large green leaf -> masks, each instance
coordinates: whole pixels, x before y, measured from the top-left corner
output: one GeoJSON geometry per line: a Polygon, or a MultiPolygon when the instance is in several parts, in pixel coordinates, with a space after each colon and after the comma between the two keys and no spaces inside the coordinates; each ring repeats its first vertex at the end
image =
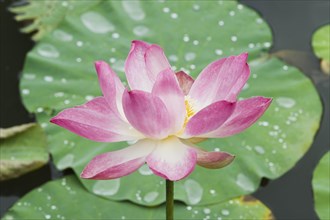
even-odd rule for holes
{"type": "Polygon", "coordinates": [[[312,40],[312,45],[315,55],[321,59],[321,68],[325,73],[329,75],[330,73],[330,24],[322,26],[314,32],[312,40]]]}
{"type": "MultiPolygon", "coordinates": [[[[23,219],[145,219],[165,219],[165,205],[152,208],[138,206],[128,202],[120,202],[108,201],[91,194],[85,190],[74,176],[70,176],[51,182],[50,182],[31,192],[18,201],[6,214],[2,220],[23,219]]],[[[225,202],[204,207],[202,206],[196,207],[186,206],[181,203],[176,203],[174,212],[175,214],[175,219],[268,219],[273,219],[270,211],[265,205],[251,197],[241,197],[225,202]]],[[[150,193],[149,197],[154,196],[150,193]]]]}
{"type": "Polygon", "coordinates": [[[330,205],[330,152],[327,152],[321,159],[314,172],[312,183],[313,188],[315,205],[315,209],[317,213],[321,220],[326,220],[330,219],[330,213],[329,209],[330,205]]]}
{"type": "Polygon", "coordinates": [[[43,165],[48,162],[48,154],[46,146],[46,138],[43,130],[37,124],[31,123],[4,129],[0,129],[0,180],[4,180],[14,178],[33,170],[37,169],[43,165]]]}
{"type": "MultiPolygon", "coordinates": [[[[321,112],[321,103],[312,83],[297,69],[286,65],[277,59],[263,53],[271,44],[271,33],[269,28],[255,12],[235,2],[229,1],[196,2],[190,1],[149,2],[141,1],[105,1],[78,16],[69,14],[60,26],[46,37],[28,54],[21,86],[24,104],[32,112],[36,112],[38,121],[42,122],[48,134],[50,149],[58,169],[73,168],[78,175],[91,158],[100,153],[125,147],[128,143],[96,143],[77,136],[61,128],[48,123],[51,114],[60,110],[80,104],[101,94],[92,62],[101,59],[108,61],[124,81],[123,65],[132,39],[138,38],[162,45],[172,65],[178,69],[183,68],[194,77],[210,62],[221,57],[246,51],[250,53],[251,78],[240,96],[247,97],[261,95],[275,98],[273,104],[260,121],[242,134],[230,138],[206,140],[199,145],[208,150],[224,150],[237,155],[235,162],[229,167],[219,170],[209,170],[198,167],[189,178],[176,183],[176,198],[188,204],[209,204],[250,193],[256,190],[262,177],[276,178],[289,170],[299,160],[309,147],[318,128],[321,112]],[[58,35],[59,30],[63,35],[58,35]]],[[[96,194],[116,200],[127,199],[143,205],[161,204],[165,199],[162,187],[164,180],[151,174],[147,167],[143,167],[132,175],[117,180],[105,181],[81,180],[87,189],[96,194]],[[143,199],[151,193],[157,195],[152,199],[143,199]]]]}

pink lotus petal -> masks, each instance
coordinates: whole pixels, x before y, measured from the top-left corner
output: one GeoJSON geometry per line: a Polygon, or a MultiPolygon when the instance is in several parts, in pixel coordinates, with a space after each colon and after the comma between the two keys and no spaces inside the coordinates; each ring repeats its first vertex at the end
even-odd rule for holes
{"type": "Polygon", "coordinates": [[[230,116],[234,111],[236,103],[233,103],[225,101],[218,101],[206,107],[195,114],[188,122],[183,137],[203,136],[203,134],[210,132],[220,127],[230,116]]]}
{"type": "Polygon", "coordinates": [[[194,79],[183,71],[180,71],[176,73],[176,76],[179,82],[180,86],[180,87],[185,95],[187,95],[189,92],[194,82],[194,79]]]}
{"type": "Polygon", "coordinates": [[[146,51],[150,46],[148,43],[141,41],[134,40],[136,41],[132,41],[131,49],[125,63],[125,71],[128,82],[129,85],[132,90],[141,90],[150,92],[152,89],[153,83],[149,77],[148,74],[146,67],[145,59],[145,55],[146,51]]]}
{"type": "Polygon", "coordinates": [[[222,168],[228,165],[234,160],[235,156],[225,152],[209,152],[198,149],[197,152],[197,164],[200,166],[210,169],[217,169],[222,168]]]}
{"type": "Polygon", "coordinates": [[[169,116],[171,120],[171,133],[175,133],[182,129],[186,114],[186,110],[185,106],[184,95],[180,88],[177,80],[173,71],[169,68],[159,73],[156,81],[152,90],[152,94],[159,97],[163,102],[168,110],[169,116]]]}
{"type": "Polygon", "coordinates": [[[134,129],[128,130],[128,124],[120,119],[110,108],[108,103],[104,97],[98,97],[83,105],[72,108],[69,108],[61,112],[56,116],[51,119],[51,122],[67,129],[74,133],[84,137],[95,141],[104,142],[115,142],[129,140],[135,140],[141,138],[141,134],[140,134],[134,129]]]}
{"type": "Polygon", "coordinates": [[[227,121],[220,127],[216,130],[201,136],[206,137],[225,137],[233,135],[239,133],[243,131],[249,127],[254,123],[262,116],[269,106],[272,100],[271,98],[259,97],[254,97],[245,100],[239,101],[236,105],[236,107],[233,113],[227,121]]]}
{"type": "Polygon", "coordinates": [[[110,108],[114,111],[114,113],[121,117],[123,116],[122,103],[122,95],[125,89],[122,83],[116,74],[105,61],[96,61],[95,63],[95,67],[98,75],[99,81],[99,82],[103,95],[106,99],[109,104],[110,108]]]}
{"type": "Polygon", "coordinates": [[[170,180],[175,181],[182,179],[189,175],[194,169],[196,164],[197,157],[196,150],[188,146],[183,143],[176,137],[172,136],[172,137],[162,140],[157,143],[157,148],[147,157],[146,161],[152,171],[157,175],[170,180]]]}
{"type": "Polygon", "coordinates": [[[152,82],[155,82],[158,75],[163,70],[171,68],[171,67],[165,55],[163,50],[160,46],[153,44],[146,50],[145,56],[145,60],[147,71],[149,78],[152,82]]]}
{"type": "Polygon", "coordinates": [[[89,163],[84,169],[81,174],[81,178],[104,180],[109,179],[113,179],[128,175],[136,170],[144,164],[147,156],[151,153],[155,146],[156,142],[146,139],[140,141],[133,145],[128,147],[121,150],[101,154],[93,158],[89,163]]]}
{"type": "Polygon", "coordinates": [[[171,128],[171,121],[168,110],[163,102],[156,96],[150,93],[138,90],[134,90],[129,92],[125,90],[123,97],[123,106],[126,117],[132,126],[142,133],[148,137],[160,139],[167,137],[171,128]]]}
{"type": "Polygon", "coordinates": [[[208,65],[200,74],[195,81],[190,90],[189,95],[192,99],[197,100],[202,108],[212,103],[220,100],[224,100],[232,102],[235,102],[238,94],[241,90],[245,84],[249,76],[250,72],[249,68],[246,62],[248,54],[244,53],[238,56],[233,56],[226,58],[218,60],[208,65]]]}

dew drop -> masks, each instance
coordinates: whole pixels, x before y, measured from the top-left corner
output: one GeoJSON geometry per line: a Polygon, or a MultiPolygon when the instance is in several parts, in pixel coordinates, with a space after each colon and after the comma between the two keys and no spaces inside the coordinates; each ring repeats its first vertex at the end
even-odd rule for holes
{"type": "Polygon", "coordinates": [[[264,22],[263,21],[261,18],[257,18],[256,21],[256,23],[260,24],[264,22]]]}
{"type": "Polygon", "coordinates": [[[62,92],[56,92],[55,94],[54,92],[54,97],[59,98],[59,97],[63,97],[64,95],[64,93],[62,92]]]}
{"type": "Polygon", "coordinates": [[[183,38],[184,43],[185,42],[189,42],[190,39],[188,35],[186,33],[183,38]]]}
{"type": "Polygon", "coordinates": [[[50,44],[42,43],[38,46],[37,50],[38,54],[44,57],[51,58],[56,58],[60,56],[60,54],[58,50],[52,45],[50,44]]]}
{"type": "Polygon", "coordinates": [[[271,47],[271,43],[270,42],[266,42],[265,41],[264,46],[268,48],[271,47]]]}
{"type": "Polygon", "coordinates": [[[251,192],[253,191],[255,187],[254,188],[254,183],[246,176],[243,174],[241,173],[237,175],[236,182],[237,185],[247,191],[251,192]]]}
{"type": "Polygon", "coordinates": [[[58,29],[56,30],[54,30],[53,34],[54,38],[55,38],[61,41],[67,42],[72,41],[73,37],[73,36],[62,30],[58,29]]]}
{"type": "Polygon", "coordinates": [[[111,63],[115,63],[116,62],[116,58],[110,58],[109,61],[111,63]]]}
{"type": "Polygon", "coordinates": [[[118,71],[124,72],[125,61],[123,60],[118,60],[115,64],[114,62],[113,68],[118,71]]]}
{"type": "Polygon", "coordinates": [[[122,1],[122,5],[124,9],[130,18],[137,21],[143,20],[145,18],[145,14],[140,4],[140,1],[136,1],[124,0],[122,1]]]}
{"type": "Polygon", "coordinates": [[[200,6],[196,4],[194,4],[193,7],[194,10],[197,11],[200,9],[200,6]]]}
{"type": "Polygon", "coordinates": [[[231,41],[236,42],[237,40],[237,36],[231,36],[231,41]]]}
{"type": "Polygon", "coordinates": [[[171,10],[167,7],[164,7],[163,10],[164,13],[169,13],[170,11],[171,10]]]}
{"type": "Polygon", "coordinates": [[[220,55],[224,54],[222,53],[224,52],[220,49],[216,49],[215,52],[215,54],[220,55]]]}
{"type": "Polygon", "coordinates": [[[211,212],[212,211],[208,208],[204,208],[203,210],[204,214],[210,214],[211,212]]]}
{"type": "Polygon", "coordinates": [[[45,219],[51,219],[51,215],[47,214],[45,215],[45,219]]]}
{"type": "Polygon", "coordinates": [[[199,203],[202,197],[203,193],[203,189],[199,183],[194,180],[190,179],[189,179],[185,181],[184,186],[188,199],[189,203],[194,205],[195,204],[199,203]]]}
{"type": "Polygon", "coordinates": [[[173,19],[177,19],[178,18],[178,14],[176,13],[171,13],[171,18],[173,19]]]}
{"type": "Polygon", "coordinates": [[[260,146],[255,146],[254,148],[256,152],[260,154],[264,154],[265,152],[264,148],[260,146]]]}
{"type": "Polygon", "coordinates": [[[286,65],[284,65],[283,68],[283,70],[286,70],[284,71],[288,70],[288,66],[286,65]]]}
{"type": "Polygon", "coordinates": [[[186,209],[190,211],[191,209],[192,211],[192,207],[191,206],[187,206],[186,209]]]}
{"type": "Polygon", "coordinates": [[[64,100],[64,104],[67,104],[65,105],[70,104],[70,100],[64,100]]]}
{"type": "Polygon", "coordinates": [[[141,26],[137,26],[133,29],[133,33],[137,36],[146,36],[149,32],[149,28],[145,26],[139,25],[141,26]]]}
{"type": "Polygon", "coordinates": [[[158,197],[159,193],[157,192],[151,192],[147,193],[144,197],[143,200],[148,203],[152,202],[158,197]]]}
{"type": "Polygon", "coordinates": [[[81,41],[77,41],[76,44],[78,47],[82,47],[83,46],[83,42],[81,41]]]}
{"type": "Polygon", "coordinates": [[[192,52],[189,52],[185,54],[185,60],[187,61],[191,61],[195,59],[196,58],[196,54],[192,52]]]}
{"type": "Polygon", "coordinates": [[[120,36],[120,34],[118,33],[113,33],[112,36],[113,39],[118,39],[120,36]]]}
{"type": "Polygon", "coordinates": [[[95,97],[91,95],[87,95],[86,97],[85,95],[85,100],[89,101],[93,99],[95,97]]]}
{"type": "Polygon", "coordinates": [[[229,14],[230,16],[234,16],[235,15],[235,11],[230,11],[229,14]]]}
{"type": "Polygon", "coordinates": [[[28,80],[32,80],[36,78],[36,75],[34,74],[29,73],[25,73],[24,72],[23,77],[28,80]]]}
{"type": "Polygon", "coordinates": [[[198,40],[194,40],[193,43],[193,45],[198,45],[199,43],[199,41],[198,40]]]}
{"type": "Polygon", "coordinates": [[[230,214],[229,210],[223,209],[221,212],[221,214],[226,216],[230,214]]]}
{"type": "Polygon", "coordinates": [[[267,127],[268,125],[269,127],[269,122],[265,121],[260,121],[259,120],[258,125],[267,127]]]}
{"type": "Polygon", "coordinates": [[[75,59],[77,60],[75,61],[80,63],[82,60],[82,58],[78,57],[75,59]]]}
{"type": "Polygon", "coordinates": [[[150,169],[148,165],[146,164],[145,164],[141,166],[138,171],[139,171],[140,174],[145,175],[152,175],[153,173],[150,169]]]}
{"type": "Polygon", "coordinates": [[[29,95],[30,94],[30,90],[28,89],[23,89],[22,92],[23,95],[29,95]]]}
{"type": "Polygon", "coordinates": [[[80,18],[85,27],[91,31],[95,33],[102,34],[104,34],[115,30],[115,28],[113,24],[100,14],[96,12],[91,11],[83,13],[80,18]]]}
{"type": "Polygon", "coordinates": [[[253,43],[249,43],[248,46],[250,49],[254,48],[255,46],[255,44],[253,43]]]}
{"type": "Polygon", "coordinates": [[[39,113],[40,113],[44,111],[45,110],[41,107],[39,107],[35,110],[39,113]]]}
{"type": "Polygon", "coordinates": [[[221,19],[218,23],[219,26],[224,26],[225,22],[222,20],[221,19]]]}
{"type": "Polygon", "coordinates": [[[178,61],[178,57],[175,55],[169,55],[169,60],[174,62],[178,61]]]}
{"type": "Polygon", "coordinates": [[[292,108],[296,103],[294,99],[286,97],[279,97],[277,98],[276,99],[276,103],[280,106],[286,108],[292,108]]]}
{"type": "Polygon", "coordinates": [[[113,195],[117,193],[120,187],[120,179],[116,179],[112,180],[106,180],[98,181],[94,184],[92,189],[94,193],[98,195],[109,196],[113,195]]]}

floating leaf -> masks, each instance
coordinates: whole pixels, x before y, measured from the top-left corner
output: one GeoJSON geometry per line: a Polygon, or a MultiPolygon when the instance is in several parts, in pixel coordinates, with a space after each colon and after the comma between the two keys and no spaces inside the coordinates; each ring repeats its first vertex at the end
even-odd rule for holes
{"type": "Polygon", "coordinates": [[[330,205],[330,152],[327,152],[321,159],[314,172],[312,183],[313,188],[315,205],[315,209],[317,213],[321,220],[326,220],[330,219],[330,213],[329,209],[330,205]]]}
{"type": "MultiPolygon", "coordinates": [[[[19,14],[14,18],[18,21],[22,21],[25,20],[31,23],[20,30],[24,33],[36,32],[32,37],[33,40],[39,40],[48,33],[55,29],[58,25],[65,17],[69,13],[78,13],[85,10],[90,7],[99,3],[101,0],[87,1],[82,2],[74,0],[62,1],[47,0],[39,1],[28,0],[27,4],[11,7],[9,11],[19,14]]],[[[60,35],[63,33],[59,32],[57,33],[60,35]]]]}
{"type": "Polygon", "coordinates": [[[324,72],[328,74],[330,74],[330,26],[329,24],[323,26],[316,30],[316,31],[313,35],[312,41],[312,45],[315,55],[321,59],[321,67],[324,72]]]}
{"type": "MultiPolygon", "coordinates": [[[[2,220],[21,219],[146,219],[165,219],[165,205],[152,208],[138,206],[128,202],[120,202],[108,201],[88,193],[74,176],[69,176],[58,180],[50,182],[31,192],[18,201],[6,214],[2,220]]],[[[229,201],[204,207],[196,207],[186,206],[181,203],[176,203],[174,212],[175,214],[175,219],[268,219],[273,219],[271,212],[264,204],[250,196],[233,199],[229,201]]],[[[157,196],[157,194],[147,194],[146,199],[157,196]]]]}
{"type": "Polygon", "coordinates": [[[44,132],[41,127],[34,123],[30,123],[5,129],[0,129],[0,180],[4,180],[14,178],[43,166],[44,164],[48,162],[48,155],[46,147],[46,138],[44,132]]]}
{"type": "MultiPolygon", "coordinates": [[[[37,113],[38,122],[48,125],[51,115],[63,109],[81,104],[94,97],[101,95],[92,61],[103,59],[110,62],[111,66],[117,71],[121,79],[125,80],[123,67],[132,39],[138,38],[162,45],[171,63],[178,71],[181,67],[195,77],[210,62],[221,57],[248,51],[250,56],[251,77],[241,94],[241,98],[261,95],[274,98],[273,104],[260,121],[245,132],[233,137],[221,139],[210,139],[199,144],[207,150],[221,150],[236,154],[236,161],[230,166],[220,170],[208,170],[198,167],[189,178],[178,182],[176,186],[175,198],[189,204],[210,204],[253,192],[257,189],[262,177],[274,179],[286,172],[302,157],[309,147],[318,128],[321,114],[321,103],[311,81],[295,68],[286,65],[277,59],[263,53],[271,44],[271,33],[269,28],[255,12],[233,1],[193,2],[170,1],[166,2],[124,1],[106,1],[78,15],[68,15],[63,23],[55,30],[40,41],[28,55],[25,66],[21,87],[24,102],[29,111],[37,113]],[[60,37],[55,33],[60,30],[72,39],[60,37]]],[[[163,181],[144,166],[132,175],[117,180],[103,181],[81,180],[88,190],[98,195],[115,200],[128,200],[145,205],[155,205],[164,202],[163,181]],[[158,196],[151,200],[144,200],[145,195],[152,192],[157,192],[158,196]]],[[[59,169],[72,168],[78,176],[85,165],[97,154],[126,147],[128,143],[96,143],[73,134],[62,128],[52,125],[45,127],[50,143],[50,149],[56,165],[59,169]]]]}

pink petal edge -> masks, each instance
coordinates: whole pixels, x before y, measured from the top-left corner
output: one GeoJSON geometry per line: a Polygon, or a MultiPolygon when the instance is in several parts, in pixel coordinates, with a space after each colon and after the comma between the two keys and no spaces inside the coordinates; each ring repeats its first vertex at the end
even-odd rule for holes
{"type": "Polygon", "coordinates": [[[197,158],[197,154],[195,149],[188,146],[183,143],[176,137],[172,136],[172,137],[166,139],[158,142],[157,147],[147,158],[146,161],[151,170],[155,173],[154,174],[169,180],[173,181],[177,181],[182,179],[186,177],[194,170],[196,163],[197,158]]]}
{"type": "Polygon", "coordinates": [[[221,126],[217,129],[209,133],[201,136],[210,138],[214,137],[216,138],[221,137],[225,137],[234,135],[243,131],[252,125],[261,117],[271,104],[272,100],[271,98],[259,97],[254,97],[237,102],[235,110],[227,121],[221,126]]]}
{"type": "Polygon", "coordinates": [[[237,56],[232,56],[218,60],[208,65],[199,75],[190,89],[189,96],[193,99],[198,101],[200,105],[200,109],[212,103],[217,101],[224,100],[232,102],[236,101],[237,96],[245,84],[250,74],[249,66],[246,63],[248,55],[247,53],[243,53],[237,56]]]}
{"type": "Polygon", "coordinates": [[[138,90],[134,90],[129,92],[126,89],[123,96],[123,106],[126,117],[132,126],[142,133],[147,137],[153,138],[160,139],[164,138],[168,136],[171,128],[171,123],[168,111],[164,103],[156,96],[150,93],[138,90]]]}
{"type": "Polygon", "coordinates": [[[150,46],[151,45],[143,41],[135,40],[133,42],[132,40],[131,48],[125,63],[125,71],[127,80],[129,85],[132,90],[141,90],[150,92],[152,88],[153,84],[148,75],[148,74],[145,61],[145,55],[146,51],[150,46]]]}
{"type": "Polygon", "coordinates": [[[152,94],[153,94],[161,99],[165,105],[169,114],[169,117],[171,121],[171,133],[175,133],[182,129],[186,114],[186,110],[185,106],[184,95],[180,88],[174,72],[169,68],[158,74],[156,81],[152,90],[152,94]]]}
{"type": "Polygon", "coordinates": [[[82,172],[80,176],[83,178],[90,179],[103,180],[119,178],[130,174],[136,170],[144,164],[147,156],[151,153],[156,144],[153,141],[144,139],[140,141],[135,144],[121,150],[105,153],[98,155],[91,160],[82,172]]]}
{"type": "Polygon", "coordinates": [[[108,103],[104,97],[97,97],[83,105],[74,107],[75,108],[69,108],[62,111],[56,116],[51,119],[50,122],[58,125],[68,130],[81,136],[89,139],[94,141],[103,142],[114,142],[139,139],[139,134],[133,130],[129,130],[127,124],[117,117],[109,107],[108,103]]]}
{"type": "Polygon", "coordinates": [[[125,89],[122,83],[119,78],[106,62],[102,61],[97,61],[95,62],[95,66],[98,76],[99,82],[103,95],[106,99],[110,107],[118,117],[122,117],[122,95],[125,89]]]}
{"type": "Polygon", "coordinates": [[[237,103],[233,103],[225,101],[219,101],[214,103],[213,103],[196,113],[188,122],[185,130],[183,136],[184,138],[188,138],[196,136],[201,136],[206,133],[210,132],[220,127],[230,116],[234,111],[236,104],[237,103]]]}
{"type": "Polygon", "coordinates": [[[145,59],[146,67],[149,78],[152,82],[155,82],[159,73],[167,69],[171,68],[171,67],[164,53],[163,49],[159,46],[155,44],[153,44],[146,50],[145,55],[145,59]]]}

